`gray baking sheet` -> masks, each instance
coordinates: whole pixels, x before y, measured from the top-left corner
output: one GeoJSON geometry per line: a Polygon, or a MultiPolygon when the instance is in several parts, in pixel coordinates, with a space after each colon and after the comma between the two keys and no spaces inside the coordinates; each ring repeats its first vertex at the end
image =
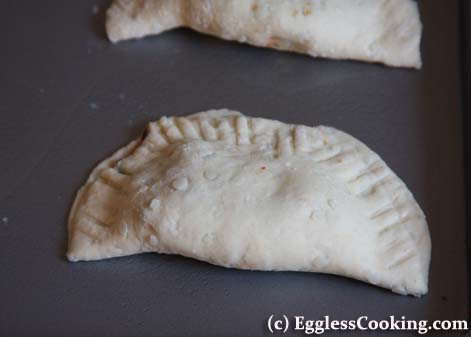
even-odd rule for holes
{"type": "MultiPolygon", "coordinates": [[[[324,60],[230,43],[185,30],[178,30],[138,41],[111,45],[104,37],[104,10],[109,3],[92,0],[68,1],[55,0],[31,1],[4,2],[0,14],[2,48],[0,54],[1,73],[0,110],[0,336],[30,336],[227,335],[267,335],[266,321],[271,314],[302,315],[313,319],[328,315],[336,319],[353,319],[363,315],[376,319],[403,315],[410,319],[466,319],[468,310],[465,237],[459,48],[458,1],[421,0],[420,9],[425,29],[422,46],[424,66],[422,70],[395,69],[357,62],[324,60]],[[352,134],[376,151],[407,184],[427,215],[433,242],[429,294],[422,298],[403,297],[373,286],[337,276],[288,272],[255,272],[226,269],[181,257],[147,254],[88,263],[70,263],[65,260],[67,215],[76,191],[96,163],[143,132],[146,123],[163,115],[182,115],[221,106],[238,110],[250,115],[309,125],[330,125],[352,134]]],[[[393,336],[408,336],[414,333],[401,332],[393,336]]],[[[344,335],[363,335],[356,331],[344,335]]]]}

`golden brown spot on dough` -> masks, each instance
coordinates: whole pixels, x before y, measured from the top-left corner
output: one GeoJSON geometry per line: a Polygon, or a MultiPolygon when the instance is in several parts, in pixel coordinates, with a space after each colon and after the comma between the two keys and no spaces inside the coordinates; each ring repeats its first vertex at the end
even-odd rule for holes
{"type": "Polygon", "coordinates": [[[131,14],[130,12],[132,18],[136,18],[141,11],[145,6],[146,2],[145,4],[144,0],[138,0],[134,2],[134,5],[131,10],[131,14]]]}
{"type": "Polygon", "coordinates": [[[263,174],[263,172],[268,168],[265,166],[261,166],[260,168],[256,170],[256,174],[258,175],[263,174]]]}
{"type": "Polygon", "coordinates": [[[292,13],[292,16],[295,17],[299,14],[299,11],[296,9],[294,9],[292,13]]]}
{"type": "Polygon", "coordinates": [[[254,4],[251,6],[251,10],[254,12],[258,10],[258,5],[256,4],[254,4]]]}
{"type": "Polygon", "coordinates": [[[280,47],[280,38],[276,36],[271,36],[266,45],[266,47],[272,48],[276,48],[280,47]]]}
{"type": "Polygon", "coordinates": [[[341,158],[337,158],[336,161],[338,163],[342,163],[343,161],[343,159],[341,158]]]}
{"type": "Polygon", "coordinates": [[[312,13],[312,9],[308,7],[304,7],[303,10],[303,15],[306,16],[311,15],[312,13]]]}
{"type": "Polygon", "coordinates": [[[324,138],[323,143],[324,145],[328,145],[328,141],[325,139],[324,138]]]}

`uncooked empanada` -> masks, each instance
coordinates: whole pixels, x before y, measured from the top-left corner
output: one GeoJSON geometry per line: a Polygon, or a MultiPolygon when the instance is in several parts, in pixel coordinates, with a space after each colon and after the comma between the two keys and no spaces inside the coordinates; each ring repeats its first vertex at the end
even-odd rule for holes
{"type": "Polygon", "coordinates": [[[290,125],[271,120],[247,117],[237,112],[226,110],[214,110],[185,117],[162,117],[159,121],[150,123],[143,138],[132,142],[99,165],[78,193],[69,218],[69,243],[68,258],[72,261],[101,259],[146,252],[154,252],[183,255],[227,267],[262,270],[283,270],[321,272],[351,277],[390,289],[401,294],[421,295],[426,293],[431,246],[428,228],[423,213],[404,184],[377,155],[356,139],[333,128],[290,125]]]}
{"type": "Polygon", "coordinates": [[[420,20],[417,3],[412,0],[228,0],[115,0],[108,11],[106,27],[109,38],[114,42],[121,40],[141,37],[152,34],[158,34],[166,30],[183,26],[228,40],[233,40],[253,45],[297,52],[322,57],[337,59],[351,59],[382,63],[392,66],[421,68],[420,43],[422,26],[420,20]]]}

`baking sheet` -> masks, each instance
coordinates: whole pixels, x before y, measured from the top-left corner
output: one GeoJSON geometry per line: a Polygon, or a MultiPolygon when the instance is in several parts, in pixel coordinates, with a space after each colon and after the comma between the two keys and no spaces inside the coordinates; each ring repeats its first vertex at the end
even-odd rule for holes
{"type": "MultiPolygon", "coordinates": [[[[468,310],[466,263],[462,130],[461,71],[459,59],[459,9],[457,1],[428,0],[419,2],[425,29],[422,46],[424,67],[421,71],[389,68],[355,62],[336,62],[234,44],[180,29],[140,41],[111,45],[104,38],[103,19],[107,1],[85,0],[73,2],[20,0],[3,4],[0,18],[6,27],[0,31],[4,47],[1,52],[0,131],[0,269],[0,336],[83,335],[91,336],[166,335],[267,335],[266,322],[270,314],[303,315],[314,320],[327,314],[336,319],[354,319],[363,315],[378,319],[403,315],[410,319],[466,319],[468,310]],[[235,109],[250,115],[309,125],[330,125],[352,134],[376,151],[407,184],[427,215],[433,242],[429,295],[419,299],[400,296],[379,288],[337,276],[287,272],[272,273],[231,270],[180,257],[147,254],[89,263],[68,263],[65,258],[67,214],[76,191],[96,163],[143,131],[146,123],[163,115],[182,115],[220,106],[235,109]]],[[[408,336],[414,333],[401,332],[393,336],[408,336]]],[[[344,335],[363,335],[354,331],[344,335]]]]}

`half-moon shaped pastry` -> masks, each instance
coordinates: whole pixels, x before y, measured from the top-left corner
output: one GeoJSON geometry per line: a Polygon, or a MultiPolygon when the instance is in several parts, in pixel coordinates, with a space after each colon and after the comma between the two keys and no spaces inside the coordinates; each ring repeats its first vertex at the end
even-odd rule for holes
{"type": "Polygon", "coordinates": [[[351,59],[372,62],[379,62],[392,66],[421,68],[420,43],[422,27],[417,4],[414,0],[228,0],[115,0],[107,12],[106,30],[109,38],[112,42],[154,34],[178,27],[188,27],[197,31],[225,39],[254,45],[307,54],[314,56],[337,59],[351,59]]]}
{"type": "Polygon", "coordinates": [[[163,117],[158,121],[150,123],[143,138],[130,143],[95,168],[85,185],[79,191],[70,214],[68,259],[72,261],[101,259],[147,252],[178,254],[226,267],[257,270],[283,270],[330,273],[350,277],[390,289],[401,294],[421,295],[426,293],[431,249],[430,237],[424,214],[405,185],[376,154],[355,138],[333,128],[283,124],[277,121],[250,117],[228,110],[213,110],[185,117],[163,117]]]}

